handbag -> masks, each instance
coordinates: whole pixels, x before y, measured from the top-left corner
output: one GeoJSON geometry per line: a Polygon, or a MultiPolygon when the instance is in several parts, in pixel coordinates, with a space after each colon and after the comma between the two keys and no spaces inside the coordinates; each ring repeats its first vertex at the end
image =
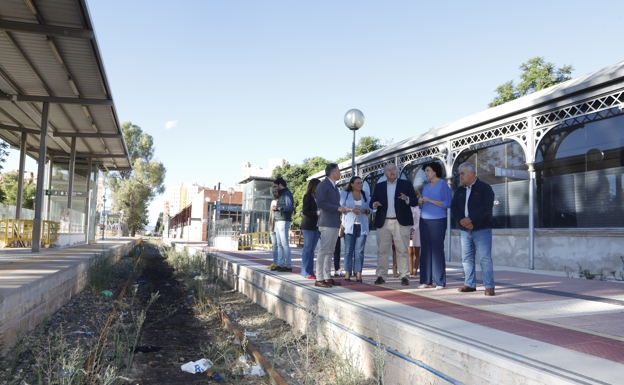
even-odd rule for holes
{"type": "Polygon", "coordinates": [[[345,234],[344,230],[344,226],[342,224],[340,225],[339,236],[341,238],[343,238],[345,234]]]}

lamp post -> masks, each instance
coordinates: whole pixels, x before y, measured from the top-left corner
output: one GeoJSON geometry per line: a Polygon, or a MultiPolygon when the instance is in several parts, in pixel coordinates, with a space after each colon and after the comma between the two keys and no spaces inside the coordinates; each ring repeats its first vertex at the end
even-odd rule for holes
{"type": "Polygon", "coordinates": [[[124,210],[120,210],[118,221],[118,239],[122,238],[121,237],[122,229],[122,222],[124,219],[124,210]]]}
{"type": "Polygon", "coordinates": [[[232,195],[234,195],[235,191],[233,187],[229,187],[231,188],[228,188],[227,192],[229,196],[229,204],[231,207],[232,195]]]}
{"type": "Polygon", "coordinates": [[[103,181],[103,199],[102,197],[103,207],[102,212],[101,219],[103,222],[103,226],[101,239],[103,240],[105,239],[106,225],[106,185],[103,181]]]}
{"type": "Polygon", "coordinates": [[[206,197],[205,200],[207,203],[207,233],[206,235],[207,245],[210,246],[210,224],[211,214],[210,216],[211,210],[210,201],[210,197],[206,197]]]}
{"type": "Polygon", "coordinates": [[[355,174],[355,134],[358,129],[362,127],[365,121],[365,117],[361,111],[357,109],[351,109],[345,114],[344,119],[344,123],[349,129],[353,131],[352,154],[352,163],[351,172],[352,178],[355,174]]]}
{"type": "Polygon", "coordinates": [[[227,192],[229,196],[229,206],[231,207],[228,207],[228,218],[232,218],[231,204],[232,200],[232,198],[233,194],[234,196],[235,190],[233,187],[229,187],[227,191],[227,192]]]}

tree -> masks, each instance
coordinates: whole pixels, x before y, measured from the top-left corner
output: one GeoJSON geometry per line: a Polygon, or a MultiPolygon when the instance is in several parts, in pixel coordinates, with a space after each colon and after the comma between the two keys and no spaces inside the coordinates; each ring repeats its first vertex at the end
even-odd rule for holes
{"type": "MultiPolygon", "coordinates": [[[[7,150],[9,148],[9,144],[3,141],[0,141],[0,170],[1,172],[4,168],[2,164],[6,162],[6,158],[9,154],[7,150]]],[[[0,186],[0,203],[5,203],[7,199],[6,194],[2,186],[0,186]]]]}
{"type": "Polygon", "coordinates": [[[124,138],[129,149],[129,153],[134,170],[108,173],[107,178],[113,200],[113,211],[120,214],[120,223],[124,236],[130,234],[134,236],[138,230],[143,229],[148,223],[148,205],[156,196],[161,194],[165,191],[164,180],[166,170],[163,164],[154,159],[153,138],[142,130],[139,126],[134,125],[130,122],[123,122],[122,127],[124,138]]]}
{"type": "Polygon", "coordinates": [[[519,69],[523,72],[519,75],[521,80],[516,86],[512,80],[503,84],[496,89],[497,95],[489,105],[490,108],[524,96],[534,92],[542,90],[571,79],[572,65],[565,65],[557,69],[554,64],[550,62],[545,62],[544,57],[535,57],[529,59],[526,63],[522,63],[519,69]]]}
{"type": "Polygon", "coordinates": [[[158,218],[154,227],[154,232],[159,233],[161,233],[164,228],[163,216],[163,212],[160,212],[158,218]]]}
{"type": "MultiPolygon", "coordinates": [[[[17,204],[18,180],[19,176],[17,172],[14,171],[7,173],[2,175],[2,191],[0,194],[0,199],[3,199],[2,202],[10,205],[16,206],[17,204]]],[[[33,180],[24,180],[22,198],[22,208],[34,209],[34,203],[36,192],[36,185],[34,185],[33,180]]]]}
{"type": "MultiPolygon", "coordinates": [[[[355,147],[355,157],[360,156],[377,150],[386,146],[382,144],[380,139],[373,136],[365,136],[361,137],[355,147]]],[[[336,162],[340,163],[351,159],[352,155],[350,151],[345,154],[346,155],[338,159],[336,162]]]]}

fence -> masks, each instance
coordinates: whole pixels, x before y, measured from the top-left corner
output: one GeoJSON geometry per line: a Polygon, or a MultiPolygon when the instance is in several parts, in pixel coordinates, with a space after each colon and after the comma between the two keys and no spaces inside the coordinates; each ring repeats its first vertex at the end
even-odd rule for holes
{"type": "Polygon", "coordinates": [[[60,225],[60,232],[65,233],[84,233],[85,231],[86,217],[84,213],[74,210],[69,210],[62,204],[52,201],[50,204],[50,210],[49,219],[58,222],[60,225]]]}
{"type": "MultiPolygon", "coordinates": [[[[0,243],[2,247],[28,247],[32,245],[33,225],[34,220],[22,219],[4,219],[0,221],[0,243]]],[[[59,223],[45,220],[42,223],[42,231],[41,242],[45,245],[50,245],[58,240],[59,223]]]]}
{"type": "MultiPolygon", "coordinates": [[[[0,220],[8,219],[12,219],[16,218],[16,206],[9,205],[0,203],[0,220]]],[[[21,211],[20,219],[34,219],[35,215],[35,211],[33,210],[22,208],[21,211]]]]}
{"type": "MultiPolygon", "coordinates": [[[[270,250],[272,246],[269,232],[258,232],[254,233],[241,234],[238,236],[239,240],[239,250],[259,249],[266,250],[270,250]]],[[[304,238],[301,230],[290,230],[289,235],[289,244],[301,247],[304,245],[304,238]]]]}
{"type": "Polygon", "coordinates": [[[255,233],[248,233],[239,235],[238,240],[238,249],[241,250],[259,249],[268,250],[272,247],[271,243],[270,234],[269,232],[259,232],[255,233]]]}

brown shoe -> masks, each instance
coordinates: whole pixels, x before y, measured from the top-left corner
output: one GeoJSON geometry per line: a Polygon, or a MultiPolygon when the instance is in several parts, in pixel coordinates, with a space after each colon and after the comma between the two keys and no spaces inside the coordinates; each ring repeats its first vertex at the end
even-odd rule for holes
{"type": "Polygon", "coordinates": [[[465,285],[458,289],[459,292],[475,292],[476,290],[477,289],[472,287],[465,285]]]}
{"type": "Polygon", "coordinates": [[[325,281],[326,282],[333,286],[341,286],[341,283],[337,281],[334,280],[334,279],[330,279],[325,281]]]}
{"type": "Polygon", "coordinates": [[[484,294],[487,296],[495,296],[495,292],[494,288],[489,288],[487,289],[486,289],[484,294]]]}
{"type": "Polygon", "coordinates": [[[315,285],[316,287],[331,288],[332,285],[326,281],[315,281],[315,285]]]}

